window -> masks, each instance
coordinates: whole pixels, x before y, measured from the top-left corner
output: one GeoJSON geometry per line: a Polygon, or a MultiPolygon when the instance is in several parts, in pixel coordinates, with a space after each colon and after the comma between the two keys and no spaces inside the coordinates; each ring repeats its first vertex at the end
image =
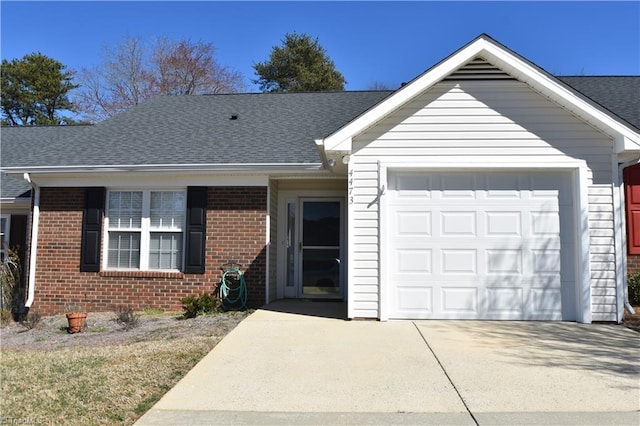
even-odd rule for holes
{"type": "Polygon", "coordinates": [[[183,262],[183,238],[185,222],[186,200],[186,191],[108,191],[107,212],[107,269],[142,270],[181,270],[183,262]]]}
{"type": "Polygon", "coordinates": [[[2,214],[0,218],[0,261],[5,261],[10,242],[9,238],[10,226],[10,220],[11,216],[2,214]]]}

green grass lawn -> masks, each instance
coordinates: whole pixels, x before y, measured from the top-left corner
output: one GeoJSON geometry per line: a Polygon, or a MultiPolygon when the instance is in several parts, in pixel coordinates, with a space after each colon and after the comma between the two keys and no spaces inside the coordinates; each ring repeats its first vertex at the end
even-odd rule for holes
{"type": "Polygon", "coordinates": [[[81,425],[104,424],[132,424],[156,402],[202,358],[219,342],[219,337],[191,337],[168,340],[138,342],[127,345],[73,348],[49,351],[1,350],[1,403],[2,423],[68,424],[81,425]]]}

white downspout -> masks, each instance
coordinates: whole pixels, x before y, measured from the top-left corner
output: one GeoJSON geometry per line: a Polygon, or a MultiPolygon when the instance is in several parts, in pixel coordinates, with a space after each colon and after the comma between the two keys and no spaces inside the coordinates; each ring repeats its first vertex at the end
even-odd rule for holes
{"type": "MultiPolygon", "coordinates": [[[[623,169],[634,164],[640,163],[640,158],[638,158],[633,160],[618,164],[618,173],[620,185],[618,188],[619,191],[622,209],[621,220],[621,226],[625,226],[626,220],[626,203],[624,187],[623,169]]],[[[625,310],[634,316],[635,312],[629,301],[628,284],[624,285],[624,295],[623,302],[625,310]]],[[[625,283],[627,279],[626,253],[622,253],[625,255],[625,260],[623,263],[623,271],[625,283]]],[[[626,232],[621,232],[624,243],[623,246],[626,247],[626,232]]]]}
{"type": "Polygon", "coordinates": [[[267,199],[266,201],[267,205],[266,210],[267,210],[266,219],[266,257],[265,261],[266,263],[266,271],[265,284],[266,288],[265,295],[265,304],[269,303],[271,298],[270,291],[271,280],[270,279],[271,267],[270,263],[271,253],[271,209],[271,181],[269,180],[267,187],[267,199]]]}
{"type": "Polygon", "coordinates": [[[35,277],[36,269],[37,247],[38,239],[39,219],[40,188],[36,183],[32,181],[28,173],[23,174],[23,178],[31,185],[34,191],[34,201],[32,214],[31,233],[30,247],[29,264],[28,287],[28,296],[25,305],[26,308],[30,308],[34,301],[35,295],[35,277]]]}

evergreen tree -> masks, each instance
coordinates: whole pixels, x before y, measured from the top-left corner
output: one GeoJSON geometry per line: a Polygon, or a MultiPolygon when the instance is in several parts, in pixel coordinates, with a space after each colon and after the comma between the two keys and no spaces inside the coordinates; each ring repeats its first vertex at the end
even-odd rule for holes
{"type": "Polygon", "coordinates": [[[331,91],[342,91],[346,82],[344,76],[335,69],[335,64],[327,55],[324,49],[319,43],[318,38],[314,39],[305,34],[287,33],[283,42],[283,46],[274,46],[268,60],[264,62],[260,62],[252,65],[259,79],[252,81],[259,85],[262,92],[308,92],[331,91]]]}
{"type": "Polygon", "coordinates": [[[66,71],[66,66],[56,60],[39,53],[26,54],[22,59],[3,60],[0,71],[1,77],[1,96],[2,125],[53,125],[68,124],[73,121],[60,116],[59,112],[64,110],[73,111],[74,107],[68,97],[68,92],[78,87],[72,83],[73,71],[66,71]]]}

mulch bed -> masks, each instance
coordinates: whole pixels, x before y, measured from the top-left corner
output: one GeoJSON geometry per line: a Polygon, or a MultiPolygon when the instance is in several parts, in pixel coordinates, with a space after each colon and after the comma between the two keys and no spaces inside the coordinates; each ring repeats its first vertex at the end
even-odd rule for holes
{"type": "Polygon", "coordinates": [[[83,332],[72,334],[67,333],[67,321],[64,315],[43,317],[33,329],[29,329],[19,323],[12,321],[0,329],[1,345],[2,349],[52,350],[70,347],[121,345],[150,340],[163,340],[176,338],[217,336],[224,335],[247,316],[250,312],[227,312],[219,315],[201,316],[190,319],[183,319],[179,313],[167,313],[151,315],[140,314],[137,327],[128,329],[116,320],[116,314],[112,312],[88,313],[86,326],[83,332]]]}

